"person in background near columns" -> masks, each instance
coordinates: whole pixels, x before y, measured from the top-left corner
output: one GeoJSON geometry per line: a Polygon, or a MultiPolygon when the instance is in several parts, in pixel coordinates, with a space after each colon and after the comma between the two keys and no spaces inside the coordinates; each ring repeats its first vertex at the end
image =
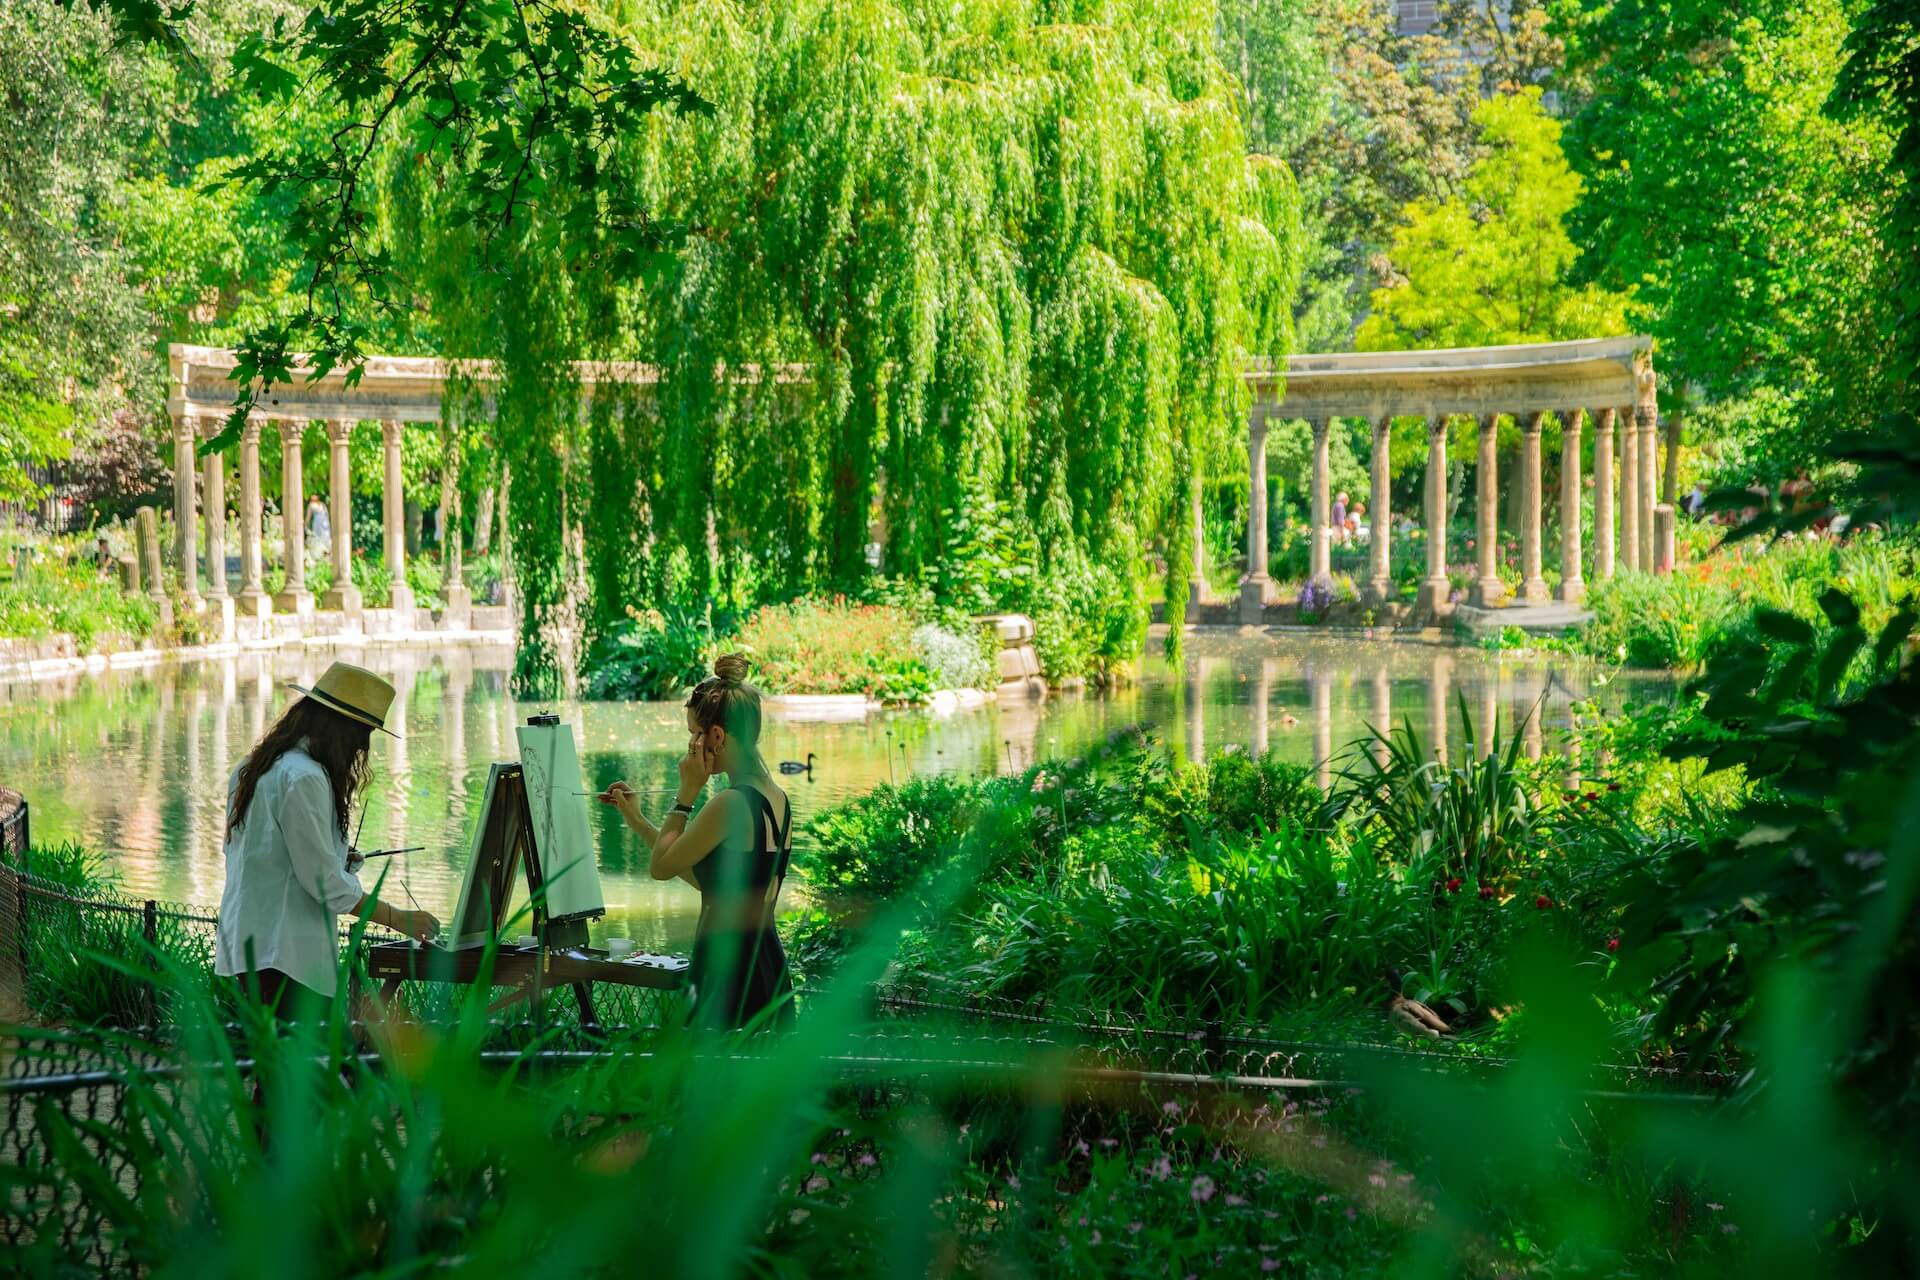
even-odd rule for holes
{"type": "Polygon", "coordinates": [[[322,558],[328,554],[331,540],[331,521],[326,505],[316,493],[308,498],[306,516],[306,535],[309,555],[322,558]]]}
{"type": "Polygon", "coordinates": [[[1349,495],[1343,491],[1336,495],[1330,513],[1331,540],[1336,544],[1344,544],[1347,540],[1347,522],[1349,495]]]}
{"type": "Polygon", "coordinates": [[[1347,514],[1345,525],[1347,540],[1356,544],[1369,542],[1370,538],[1370,529],[1366,522],[1367,509],[1365,503],[1355,503],[1347,514]]]}

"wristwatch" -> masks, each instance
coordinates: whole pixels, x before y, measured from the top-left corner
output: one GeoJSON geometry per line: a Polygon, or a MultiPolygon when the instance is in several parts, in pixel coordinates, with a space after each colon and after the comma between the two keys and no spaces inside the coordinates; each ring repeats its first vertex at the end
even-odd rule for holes
{"type": "Polygon", "coordinates": [[[691,816],[693,812],[693,805],[682,803],[675,803],[671,808],[670,813],[679,813],[691,816]]]}

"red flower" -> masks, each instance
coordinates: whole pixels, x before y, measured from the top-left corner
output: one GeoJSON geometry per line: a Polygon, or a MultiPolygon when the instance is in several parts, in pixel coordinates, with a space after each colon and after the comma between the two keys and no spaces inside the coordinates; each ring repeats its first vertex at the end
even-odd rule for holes
{"type": "Polygon", "coordinates": [[[1621,788],[1621,784],[1617,782],[1609,782],[1606,789],[1610,792],[1618,792],[1621,788]]]}
{"type": "Polygon", "coordinates": [[[1488,884],[1482,883],[1478,888],[1479,897],[1484,900],[1492,900],[1495,896],[1496,892],[1493,886],[1488,884]]]}
{"type": "Polygon", "coordinates": [[[1611,953],[1617,952],[1620,946],[1620,939],[1617,935],[1608,939],[1606,943],[1606,950],[1611,953]]]}
{"type": "Polygon", "coordinates": [[[1552,899],[1547,895],[1543,893],[1536,897],[1535,903],[1536,907],[1543,910],[1551,908],[1553,905],[1552,899]]]}
{"type": "Polygon", "coordinates": [[[1446,888],[1449,893],[1458,893],[1461,889],[1463,882],[1462,878],[1458,877],[1454,877],[1449,879],[1446,883],[1446,888]]]}

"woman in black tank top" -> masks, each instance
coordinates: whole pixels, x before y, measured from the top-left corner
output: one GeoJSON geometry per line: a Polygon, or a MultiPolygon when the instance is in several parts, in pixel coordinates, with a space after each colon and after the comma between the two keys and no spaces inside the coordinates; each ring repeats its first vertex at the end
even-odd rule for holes
{"type": "Polygon", "coordinates": [[[679,763],[680,782],[674,808],[656,828],[639,810],[635,788],[616,781],[599,799],[616,807],[651,850],[650,873],[658,880],[681,878],[701,891],[701,909],[691,968],[693,1002],[691,1022],[704,1028],[788,1027],[793,1021],[792,989],[784,951],[775,927],[775,908],[790,858],[791,810],[784,792],[774,783],[757,750],[761,722],[759,692],[744,680],[749,666],[743,655],[729,654],[716,661],[714,675],[696,686],[687,702],[689,749],[679,763]],[[731,785],[714,795],[695,817],[691,808],[711,776],[725,772],[731,785]]]}

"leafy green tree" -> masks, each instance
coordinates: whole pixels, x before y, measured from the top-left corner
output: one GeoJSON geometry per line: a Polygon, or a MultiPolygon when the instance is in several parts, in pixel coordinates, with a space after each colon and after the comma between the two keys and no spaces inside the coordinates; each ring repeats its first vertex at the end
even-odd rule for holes
{"type": "Polygon", "coordinates": [[[1570,62],[1589,94],[1568,124],[1567,149],[1586,186],[1570,225],[1581,247],[1580,276],[1615,291],[1633,290],[1632,322],[1660,340],[1660,367],[1672,382],[1696,386],[1740,440],[1755,470],[1785,472],[1812,463],[1835,428],[1871,420],[1884,350],[1887,254],[1878,234],[1894,185],[1889,124],[1873,114],[1838,120],[1824,110],[1842,62],[1853,0],[1770,1],[1734,6],[1700,0],[1655,5],[1626,0],[1581,0],[1563,22],[1570,62]]]}
{"type": "Polygon", "coordinates": [[[116,232],[116,212],[130,164],[130,138],[154,104],[138,54],[116,46],[109,23],[92,14],[64,12],[45,0],[26,0],[0,8],[0,497],[33,497],[26,467],[67,457],[75,444],[99,434],[125,399],[152,391],[158,384],[144,353],[150,338],[148,313],[133,278],[134,264],[116,232]]]}
{"type": "Polygon", "coordinates": [[[1564,340],[1625,332],[1623,298],[1595,286],[1568,282],[1578,251],[1564,226],[1582,187],[1559,150],[1560,125],[1542,109],[1538,88],[1485,100],[1473,113],[1485,152],[1472,168],[1458,197],[1439,202],[1417,201],[1410,205],[1389,249],[1395,278],[1372,295],[1373,310],[1356,335],[1362,350],[1472,346],[1564,340]]]}

